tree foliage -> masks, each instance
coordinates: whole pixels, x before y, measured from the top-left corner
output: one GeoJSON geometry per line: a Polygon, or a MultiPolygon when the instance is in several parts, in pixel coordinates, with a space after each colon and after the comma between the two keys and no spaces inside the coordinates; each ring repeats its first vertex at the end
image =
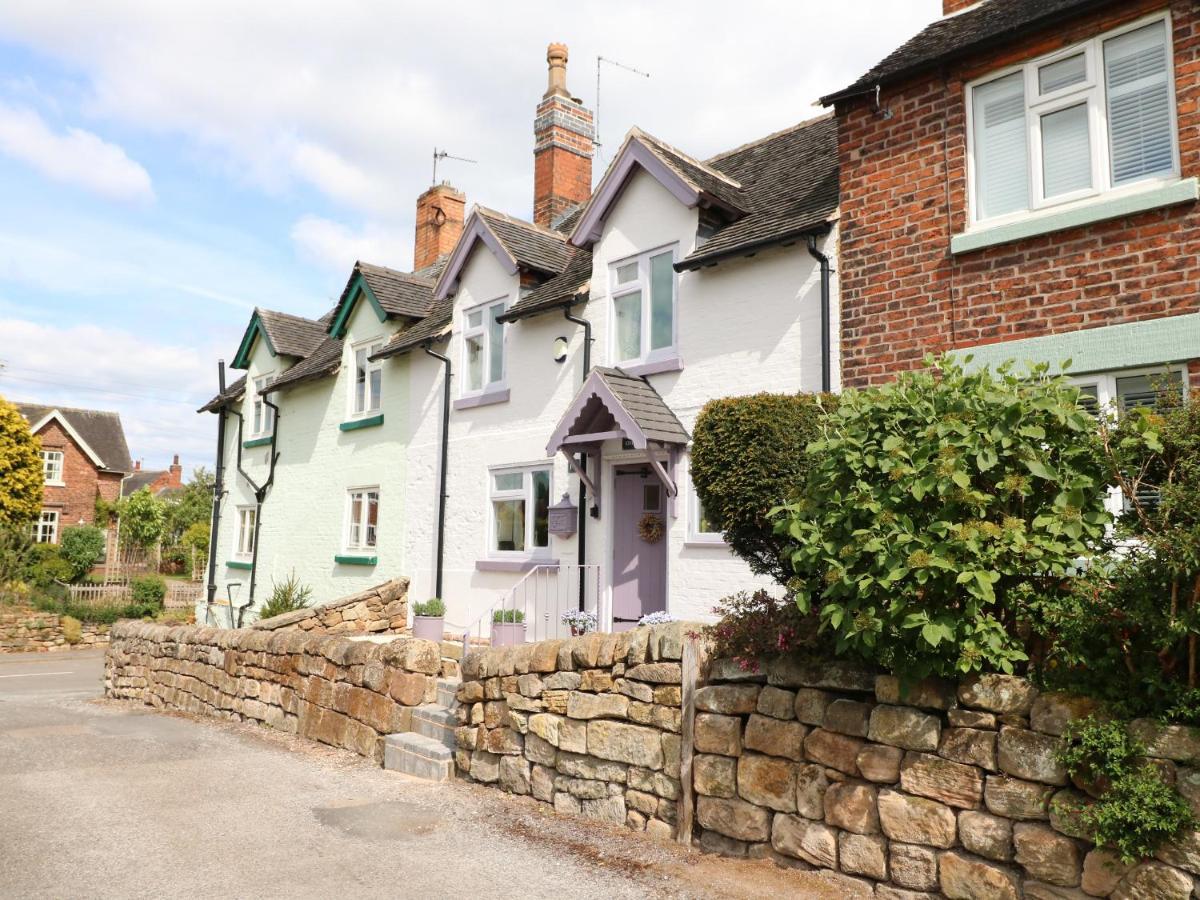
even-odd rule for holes
{"type": "Polygon", "coordinates": [[[103,556],[106,544],[105,532],[100,527],[84,525],[65,528],[60,536],[60,548],[62,557],[71,568],[71,581],[77,581],[84,577],[88,572],[103,556]]]}
{"type": "Polygon", "coordinates": [[[691,455],[691,478],[708,519],[719,529],[733,550],[750,564],[751,570],[785,582],[790,571],[783,552],[789,542],[776,533],[767,513],[783,502],[795,499],[810,466],[805,448],[816,436],[821,413],[835,406],[835,398],[829,395],[789,395],[762,393],[751,396],[716,399],[704,405],[695,425],[691,455]]]}
{"type": "Polygon", "coordinates": [[[1109,519],[1103,505],[1105,477],[1093,419],[1078,404],[1078,390],[1043,366],[1020,378],[1006,367],[969,373],[953,360],[928,360],[924,370],[903,374],[892,384],[844,392],[837,409],[822,421],[820,437],[809,446],[810,464],[804,494],[779,510],[778,533],[787,540],[800,610],[816,609],[838,652],[859,655],[913,678],[989,669],[1009,672],[1026,657],[1016,633],[1019,612],[1031,598],[1061,592],[1063,579],[1102,542],[1109,519]]]}
{"type": "Polygon", "coordinates": [[[44,479],[40,440],[31,433],[29,424],[13,404],[0,397],[0,525],[24,526],[34,521],[40,514],[43,496],[44,479]]]}
{"type": "Polygon", "coordinates": [[[166,511],[164,502],[155,496],[146,488],[141,488],[121,503],[121,535],[123,543],[143,550],[151,548],[161,540],[165,532],[166,524],[166,511]]]}
{"type": "Polygon", "coordinates": [[[194,525],[201,523],[207,528],[211,521],[212,511],[212,497],[215,481],[213,474],[203,467],[198,467],[193,471],[191,480],[178,491],[169,496],[166,500],[167,519],[165,529],[164,542],[171,546],[181,544],[185,533],[194,525]]]}

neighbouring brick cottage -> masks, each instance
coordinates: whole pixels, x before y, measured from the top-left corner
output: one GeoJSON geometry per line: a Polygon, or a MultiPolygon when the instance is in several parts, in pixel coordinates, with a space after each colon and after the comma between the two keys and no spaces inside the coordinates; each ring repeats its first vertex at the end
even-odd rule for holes
{"type": "Polygon", "coordinates": [[[179,455],[175,454],[171,465],[165,470],[145,470],[140,459],[133,462],[133,470],[122,484],[121,497],[127,497],[144,488],[149,490],[151,494],[158,496],[168,495],[182,488],[182,468],[179,455]]]}
{"type": "MultiPolygon", "coordinates": [[[[120,418],[117,412],[17,403],[18,410],[28,421],[32,431],[41,441],[45,482],[42,512],[32,528],[36,542],[58,543],[63,527],[95,523],[96,500],[115,501],[121,496],[123,479],[134,470],[120,418]]],[[[114,529],[109,528],[110,550],[115,537],[114,529]]]]}
{"type": "Polygon", "coordinates": [[[972,348],[976,365],[1012,358],[1056,364],[1071,358],[1079,385],[1101,403],[1145,399],[1150,375],[1169,371],[1171,380],[1200,377],[1200,215],[1196,204],[1200,157],[1200,12],[1192,2],[1068,0],[994,0],[974,5],[945,0],[946,17],[928,26],[847,88],[822,98],[838,119],[842,242],[840,248],[843,379],[850,386],[881,382],[918,365],[926,353],[972,348]]]}

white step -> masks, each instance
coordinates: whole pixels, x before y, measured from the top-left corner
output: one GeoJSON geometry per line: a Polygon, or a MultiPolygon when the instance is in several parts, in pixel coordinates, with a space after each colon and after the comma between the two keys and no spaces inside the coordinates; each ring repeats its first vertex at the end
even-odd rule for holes
{"type": "Polygon", "coordinates": [[[412,732],[387,735],[384,739],[384,755],[383,768],[434,782],[445,782],[453,780],[455,769],[452,750],[433,738],[412,732]]]}
{"type": "Polygon", "coordinates": [[[450,710],[456,710],[459,704],[456,698],[456,694],[458,689],[461,684],[461,680],[448,679],[442,678],[437,680],[437,703],[442,706],[450,710]]]}
{"type": "Polygon", "coordinates": [[[455,747],[455,730],[459,725],[457,714],[437,703],[420,705],[412,710],[410,731],[431,739],[452,751],[455,747]]]}

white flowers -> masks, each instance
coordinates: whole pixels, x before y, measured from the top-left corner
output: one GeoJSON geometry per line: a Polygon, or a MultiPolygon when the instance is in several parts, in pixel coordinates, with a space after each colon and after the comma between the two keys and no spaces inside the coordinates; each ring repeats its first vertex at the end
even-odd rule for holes
{"type": "Polygon", "coordinates": [[[571,628],[573,633],[580,634],[588,633],[596,630],[598,622],[594,612],[582,610],[570,610],[560,615],[560,621],[571,628]]]}

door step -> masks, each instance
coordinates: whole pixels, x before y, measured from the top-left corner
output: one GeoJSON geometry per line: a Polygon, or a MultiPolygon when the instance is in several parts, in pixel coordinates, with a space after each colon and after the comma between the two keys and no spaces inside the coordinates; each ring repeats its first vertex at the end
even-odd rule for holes
{"type": "Polygon", "coordinates": [[[407,732],[387,735],[384,739],[384,753],[383,768],[434,782],[447,782],[453,780],[455,772],[453,751],[437,740],[418,733],[407,732]]]}
{"type": "Polygon", "coordinates": [[[459,680],[442,678],[437,680],[437,703],[449,710],[456,710],[459,704],[456,697],[457,691],[462,682],[459,680]]]}
{"type": "Polygon", "coordinates": [[[425,704],[412,709],[410,731],[436,741],[444,747],[452,751],[455,747],[455,729],[459,726],[458,717],[456,713],[439,704],[425,704]]]}

